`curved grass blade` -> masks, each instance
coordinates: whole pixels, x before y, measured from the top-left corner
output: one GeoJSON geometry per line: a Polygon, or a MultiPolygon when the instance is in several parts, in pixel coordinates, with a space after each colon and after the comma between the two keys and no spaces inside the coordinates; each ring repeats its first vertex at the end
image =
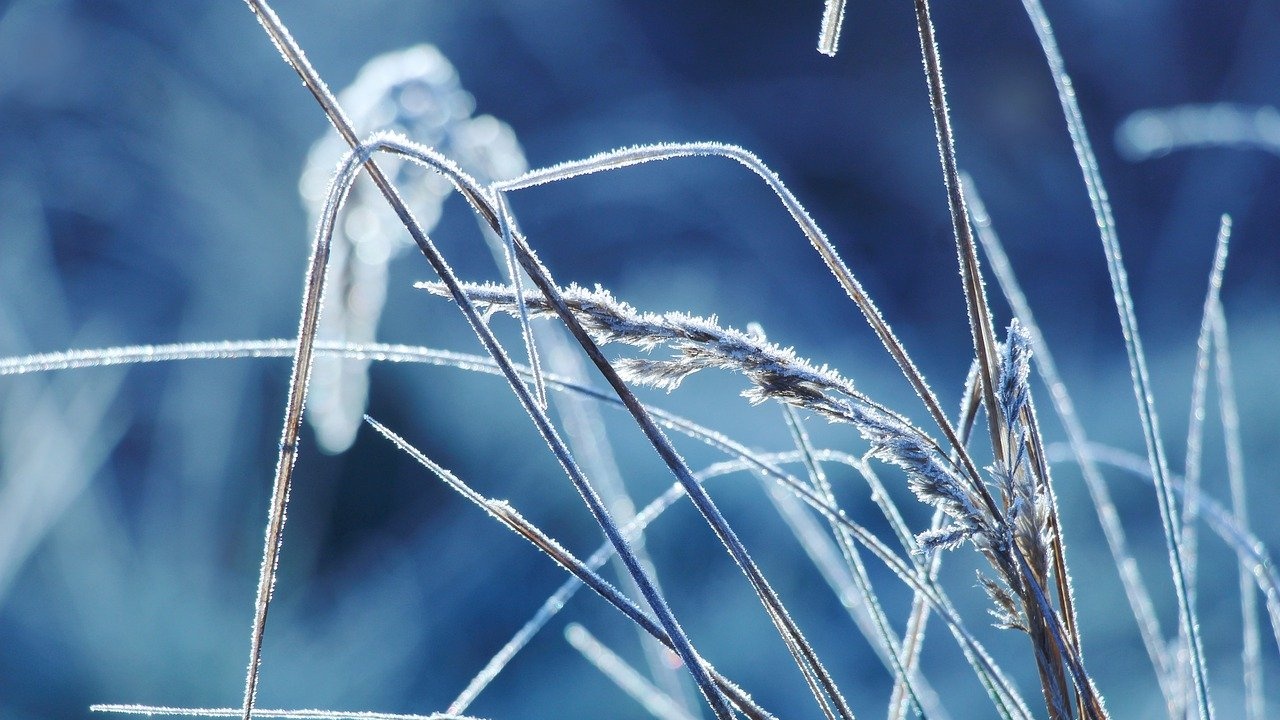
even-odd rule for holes
{"type": "MultiPolygon", "coordinates": [[[[1185,493],[1180,522],[1185,574],[1187,581],[1187,590],[1194,608],[1197,598],[1198,534],[1195,520],[1198,513],[1197,505],[1201,487],[1204,424],[1210,353],[1212,310],[1219,302],[1231,231],[1231,218],[1224,214],[1221,218],[1196,344],[1197,351],[1194,368],[1183,473],[1185,493]]],[[[1184,647],[1190,640],[1184,635],[1179,640],[1184,647]]]]}

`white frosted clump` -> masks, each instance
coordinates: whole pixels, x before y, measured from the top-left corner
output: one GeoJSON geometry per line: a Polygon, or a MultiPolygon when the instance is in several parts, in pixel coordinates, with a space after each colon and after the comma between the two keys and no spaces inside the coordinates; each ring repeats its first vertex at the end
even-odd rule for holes
{"type": "MultiPolygon", "coordinates": [[[[360,134],[382,131],[397,132],[454,158],[463,169],[483,182],[519,176],[528,168],[512,128],[490,116],[473,117],[474,98],[462,88],[453,65],[432,45],[420,45],[378,56],[366,64],[338,98],[360,134]]],[[[385,301],[388,263],[411,245],[376,188],[362,183],[355,185],[334,234],[319,338],[327,341],[372,342],[385,301]]],[[[316,360],[310,385],[307,414],[321,448],[330,453],[341,453],[352,444],[368,402],[368,360],[326,357],[316,360]]],[[[425,231],[431,232],[440,218],[442,205],[452,188],[441,176],[391,154],[378,158],[379,166],[397,187],[425,231]]],[[[311,225],[318,225],[334,169],[350,148],[332,129],[312,146],[300,182],[300,192],[309,210],[311,225]]]]}

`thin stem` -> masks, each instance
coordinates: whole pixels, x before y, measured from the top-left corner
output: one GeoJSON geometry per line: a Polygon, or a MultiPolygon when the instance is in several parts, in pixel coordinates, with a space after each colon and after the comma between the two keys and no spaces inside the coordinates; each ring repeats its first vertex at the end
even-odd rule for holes
{"type": "Polygon", "coordinates": [[[339,208],[350,191],[354,178],[353,170],[365,156],[356,153],[347,159],[344,170],[331,186],[325,205],[325,212],[317,230],[306,272],[302,297],[302,308],[293,360],[265,533],[263,553],[255,599],[250,645],[250,656],[243,701],[243,719],[250,720],[259,681],[261,651],[268,611],[274,589],[294,469],[298,453],[299,433],[312,365],[315,338],[321,312],[324,286],[334,222],[339,208]]]}
{"type": "Polygon", "coordinates": [[[578,623],[570,623],[565,630],[565,638],[580,654],[628,695],[638,702],[652,715],[660,720],[695,720],[671,698],[650,682],[639,672],[578,623]]]}
{"type": "MultiPolygon", "coordinates": [[[[1002,428],[1002,415],[995,399],[996,358],[994,333],[959,175],[940,59],[927,0],[915,0],[917,24],[940,157],[960,268],[974,349],[980,367],[979,378],[988,421],[993,453],[996,458],[1008,458],[1002,428]]],[[[985,491],[985,486],[978,482],[990,509],[996,514],[996,505],[985,491]]]]}
{"type": "Polygon", "coordinates": [[[1201,720],[1211,720],[1213,713],[1199,627],[1188,589],[1175,501],[1168,481],[1169,470],[1154,404],[1154,394],[1151,384],[1111,207],[1087,133],[1073,87],[1047,17],[1039,0],[1022,0],[1035,29],[1055,83],[1102,241],[1129,362],[1132,382],[1157,495],[1158,505],[1178,603],[1179,624],[1182,634],[1189,638],[1188,646],[1190,671],[1201,720]]]}
{"type": "MultiPolygon", "coordinates": [[[[1205,412],[1210,356],[1212,309],[1219,301],[1229,246],[1231,227],[1231,218],[1225,214],[1221,217],[1196,344],[1196,356],[1194,365],[1183,474],[1185,491],[1180,522],[1181,541],[1188,594],[1193,607],[1197,601],[1198,553],[1199,548],[1197,526],[1195,520],[1201,485],[1205,412]]],[[[1191,639],[1180,632],[1179,643],[1185,647],[1191,639]]]]}
{"type": "Polygon", "coordinates": [[[828,56],[834,57],[837,52],[846,9],[846,0],[826,0],[822,20],[817,49],[821,53],[828,56]]]}
{"type": "Polygon", "coordinates": [[[1221,218],[1196,344],[1197,352],[1194,368],[1183,477],[1186,489],[1186,496],[1182,510],[1182,533],[1188,590],[1195,600],[1198,554],[1195,519],[1197,512],[1196,506],[1201,485],[1204,422],[1210,358],[1213,310],[1219,304],[1231,232],[1231,217],[1224,214],[1221,218]]]}
{"type": "MultiPolygon", "coordinates": [[[[1223,431],[1233,519],[1242,532],[1249,533],[1248,503],[1237,400],[1231,368],[1231,357],[1226,320],[1220,299],[1211,308],[1215,363],[1221,423],[1223,431]]],[[[1237,548],[1242,609],[1243,641],[1242,657],[1244,673],[1246,719],[1260,720],[1266,716],[1258,610],[1254,585],[1249,581],[1251,561],[1242,549],[1237,548]]]]}
{"type": "Polygon", "coordinates": [[[514,218],[504,196],[498,195],[493,199],[500,222],[505,264],[512,286],[521,306],[519,319],[530,367],[533,373],[535,397],[539,408],[545,411],[548,407],[546,389],[542,374],[541,364],[531,324],[527,312],[524,307],[524,293],[522,275],[516,260],[513,236],[514,218]]]}

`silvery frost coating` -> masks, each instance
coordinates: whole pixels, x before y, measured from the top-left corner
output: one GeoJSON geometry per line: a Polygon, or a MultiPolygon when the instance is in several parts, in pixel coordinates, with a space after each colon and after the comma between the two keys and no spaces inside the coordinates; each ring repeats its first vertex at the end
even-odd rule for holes
{"type": "MultiPolygon", "coordinates": [[[[454,67],[434,46],[420,45],[378,56],[363,67],[352,84],[338,96],[355,127],[363,134],[384,130],[398,132],[443,152],[481,182],[509,179],[528,170],[526,160],[510,126],[489,115],[472,116],[475,100],[462,87],[454,67]]],[[[376,189],[366,183],[356,183],[334,233],[323,312],[317,339],[363,343],[375,340],[377,324],[385,302],[388,263],[412,244],[376,189]]],[[[309,387],[307,415],[322,450],[334,454],[346,450],[353,441],[367,403],[369,359],[324,357],[316,359],[309,387]]],[[[426,232],[431,232],[441,216],[442,203],[452,189],[443,178],[390,154],[378,158],[379,166],[395,184],[426,232]]],[[[349,148],[332,129],[312,146],[299,185],[313,227],[320,222],[326,193],[335,168],[349,148]]]]}

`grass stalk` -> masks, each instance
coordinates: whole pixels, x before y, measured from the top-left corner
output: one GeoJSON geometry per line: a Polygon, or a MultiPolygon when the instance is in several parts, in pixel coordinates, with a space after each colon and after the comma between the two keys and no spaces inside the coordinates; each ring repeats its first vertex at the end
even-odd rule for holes
{"type": "MultiPolygon", "coordinates": [[[[1220,222],[1196,344],[1197,351],[1194,365],[1183,474],[1185,489],[1180,528],[1187,587],[1192,607],[1196,606],[1197,597],[1198,535],[1196,522],[1197,508],[1202,482],[1203,439],[1211,344],[1212,309],[1219,301],[1231,230],[1231,218],[1227,215],[1222,215],[1220,222]]],[[[1178,642],[1185,648],[1191,639],[1181,634],[1178,642]]]]}
{"type": "Polygon", "coordinates": [[[651,715],[659,720],[695,720],[692,716],[623,659],[578,623],[570,623],[565,630],[565,638],[579,653],[627,694],[644,707],[651,715]]]}
{"type": "MultiPolygon", "coordinates": [[[[1231,367],[1227,322],[1219,298],[1210,309],[1215,373],[1217,382],[1221,425],[1223,432],[1233,519],[1242,533],[1250,533],[1243,453],[1237,399],[1231,367]]],[[[1247,720],[1262,720],[1266,715],[1258,610],[1254,585],[1250,580],[1251,561],[1242,549],[1237,548],[1243,632],[1242,664],[1244,669],[1245,707],[1247,720]]]]}
{"type": "Polygon", "coordinates": [[[818,45],[818,51],[823,54],[832,57],[836,55],[843,26],[847,0],[825,0],[818,45]]]}
{"type": "Polygon", "coordinates": [[[1023,0],[1053,77],[1100,234],[1126,348],[1133,387],[1156,488],[1157,498],[1178,605],[1180,633],[1188,638],[1188,663],[1199,716],[1203,720],[1213,718],[1213,708],[1209,690],[1199,627],[1187,583],[1176,505],[1168,482],[1169,470],[1154,403],[1154,398],[1112,210],[1076,97],[1048,18],[1039,0],[1023,0]]]}

